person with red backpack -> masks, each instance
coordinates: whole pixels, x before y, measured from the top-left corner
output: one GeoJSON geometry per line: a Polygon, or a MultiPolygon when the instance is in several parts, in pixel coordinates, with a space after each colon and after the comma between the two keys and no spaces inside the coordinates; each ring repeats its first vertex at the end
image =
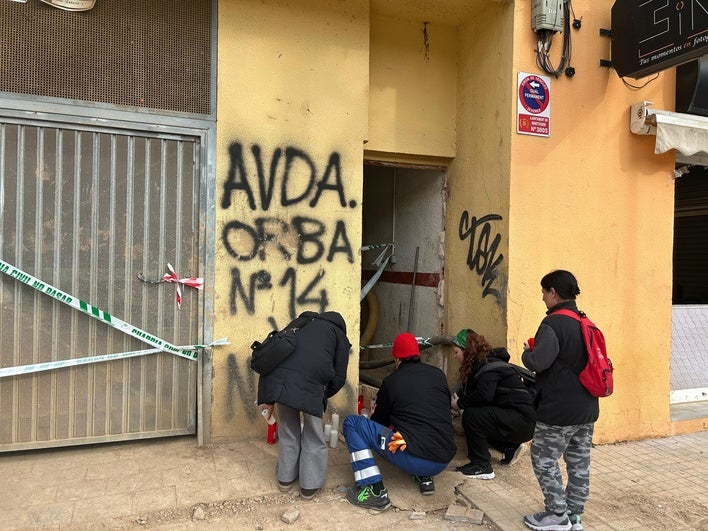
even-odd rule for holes
{"type": "Polygon", "coordinates": [[[563,309],[579,314],[575,298],[581,293],[575,276],[569,271],[555,270],[541,278],[542,299],[547,308],[546,316],[542,321],[535,335],[532,350],[526,344],[521,363],[536,373],[536,393],[535,402],[537,421],[531,446],[532,465],[544,498],[545,510],[524,517],[525,526],[535,530],[582,531],[581,515],[589,495],[590,454],[594,425],[599,416],[598,398],[592,395],[577,378],[587,364],[588,356],[580,324],[575,318],[553,312],[563,309]],[[560,457],[565,459],[568,481],[565,489],[559,465],[560,457]]]}

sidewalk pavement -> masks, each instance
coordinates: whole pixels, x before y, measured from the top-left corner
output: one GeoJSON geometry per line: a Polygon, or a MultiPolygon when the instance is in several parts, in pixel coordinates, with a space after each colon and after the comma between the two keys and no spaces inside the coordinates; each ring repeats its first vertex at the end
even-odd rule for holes
{"type": "MultiPolygon", "coordinates": [[[[140,518],[160,511],[279,493],[273,472],[278,448],[261,440],[199,447],[194,437],[178,437],[79,447],[0,454],[0,477],[4,478],[0,525],[4,529],[77,529],[112,528],[117,519],[140,518]]],[[[595,446],[591,454],[591,494],[583,519],[585,530],[708,529],[708,431],[665,438],[595,446]]],[[[466,462],[464,438],[458,437],[458,453],[445,472],[436,477],[436,495],[421,497],[409,478],[384,462],[380,464],[393,505],[401,511],[443,511],[456,502],[455,492],[462,492],[502,530],[524,529],[522,516],[542,509],[542,499],[527,453],[512,467],[504,467],[493,461],[496,477],[492,480],[465,479],[454,467],[466,462]]],[[[354,484],[346,446],[340,442],[337,449],[331,449],[327,487],[336,498],[342,487],[354,484]]],[[[344,504],[352,513],[352,528],[356,528],[358,509],[344,504]]],[[[464,524],[471,529],[479,528],[473,524],[464,524]]]]}

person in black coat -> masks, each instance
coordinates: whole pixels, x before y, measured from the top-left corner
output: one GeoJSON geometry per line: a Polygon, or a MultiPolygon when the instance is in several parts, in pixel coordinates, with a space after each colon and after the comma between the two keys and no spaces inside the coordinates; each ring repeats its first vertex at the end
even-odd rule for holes
{"type": "Polygon", "coordinates": [[[491,464],[490,445],[503,453],[502,464],[512,465],[526,448],[525,442],[532,439],[536,418],[532,397],[518,373],[509,363],[510,356],[505,348],[492,348],[483,336],[470,329],[462,329],[453,340],[454,355],[460,363],[461,392],[453,394],[451,408],[462,411],[462,424],[467,442],[469,463],[457,468],[466,477],[480,479],[492,479],[495,475],[491,464]]]}
{"type": "Polygon", "coordinates": [[[347,336],[346,324],[340,313],[329,311],[319,314],[312,312],[303,312],[299,317],[311,317],[312,321],[300,328],[297,333],[296,347],[292,354],[268,374],[260,376],[258,384],[258,402],[261,408],[267,411],[264,418],[269,419],[273,412],[274,404],[278,402],[278,459],[276,467],[276,475],[280,490],[286,492],[299,480],[302,498],[309,499],[326,483],[328,463],[328,453],[321,420],[329,398],[335,395],[345,384],[351,344],[347,336]]]}
{"type": "Polygon", "coordinates": [[[356,485],[347,490],[346,498],[351,503],[359,507],[383,511],[391,505],[374,454],[378,455],[399,468],[412,475],[423,495],[434,495],[433,477],[443,471],[456,453],[451,413],[449,405],[451,395],[445,374],[438,368],[423,362],[420,358],[418,340],[410,333],[401,333],[394,340],[392,351],[396,366],[396,371],[384,378],[376,397],[376,404],[370,419],[360,415],[350,415],[345,418],[342,429],[348,448],[356,485]]]}

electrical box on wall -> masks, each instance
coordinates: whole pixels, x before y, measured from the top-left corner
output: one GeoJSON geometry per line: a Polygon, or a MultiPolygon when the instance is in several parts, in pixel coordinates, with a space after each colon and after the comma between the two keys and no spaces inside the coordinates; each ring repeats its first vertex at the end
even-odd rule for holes
{"type": "Polygon", "coordinates": [[[532,0],[531,25],[533,31],[546,30],[554,32],[562,32],[563,28],[563,0],[532,0]]]}

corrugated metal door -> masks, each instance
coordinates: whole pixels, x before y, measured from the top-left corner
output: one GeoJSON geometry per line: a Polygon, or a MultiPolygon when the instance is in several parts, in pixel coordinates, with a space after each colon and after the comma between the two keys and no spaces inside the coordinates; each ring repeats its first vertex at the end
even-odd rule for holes
{"type": "MultiPolygon", "coordinates": [[[[176,284],[146,282],[140,279],[161,280],[170,262],[180,277],[201,277],[200,241],[203,237],[199,206],[200,174],[200,138],[157,133],[0,119],[0,258],[11,265],[154,336],[176,345],[195,345],[203,335],[200,290],[182,287],[182,309],[176,308],[176,284]]],[[[196,433],[197,362],[162,352],[0,378],[0,451],[4,451],[196,433]]],[[[0,274],[0,368],[149,349],[145,343],[4,274],[0,274]]]]}

